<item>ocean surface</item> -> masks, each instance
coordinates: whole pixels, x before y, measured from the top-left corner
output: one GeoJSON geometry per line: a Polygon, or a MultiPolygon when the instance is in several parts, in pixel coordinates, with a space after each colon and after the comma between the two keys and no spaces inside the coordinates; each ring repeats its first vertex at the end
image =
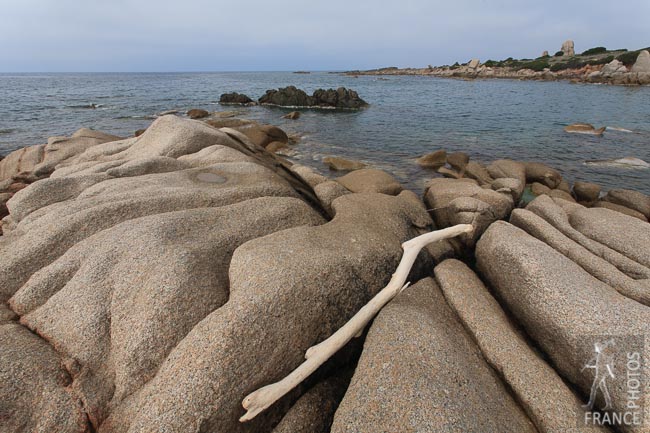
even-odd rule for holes
{"type": "Polygon", "coordinates": [[[44,143],[49,136],[68,135],[83,126],[123,136],[131,136],[135,130],[148,126],[159,112],[175,109],[184,112],[191,108],[202,108],[212,111],[239,111],[238,116],[278,125],[288,132],[302,136],[293,160],[327,172],[320,159],[332,155],[356,159],[391,172],[417,192],[421,192],[432,172],[419,168],[414,161],[420,155],[443,148],[449,151],[465,151],[475,160],[486,162],[500,158],[545,162],[561,171],[569,181],[581,180],[599,183],[606,188],[631,188],[650,194],[650,170],[588,165],[586,161],[634,157],[650,162],[650,87],[619,87],[599,85],[503,80],[465,81],[430,77],[400,76],[383,77],[369,76],[352,77],[328,73],[294,74],[290,72],[257,72],[249,73],[0,74],[0,155],[27,145],[44,143]],[[301,118],[295,121],[280,119],[289,109],[262,107],[221,107],[218,102],[221,93],[236,91],[257,99],[268,89],[294,85],[311,93],[315,89],[345,86],[356,90],[372,106],[361,111],[304,110],[301,118]],[[631,133],[610,129],[601,137],[567,134],[562,127],[575,122],[626,129],[631,133]]]}

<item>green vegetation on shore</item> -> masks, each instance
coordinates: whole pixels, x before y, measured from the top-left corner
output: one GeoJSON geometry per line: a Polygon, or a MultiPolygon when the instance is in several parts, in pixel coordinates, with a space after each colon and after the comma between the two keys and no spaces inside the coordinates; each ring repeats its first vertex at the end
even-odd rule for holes
{"type": "Polygon", "coordinates": [[[514,59],[510,57],[504,60],[497,61],[493,60],[488,60],[483,64],[488,67],[507,67],[517,70],[526,69],[530,69],[534,71],[542,71],[547,68],[554,72],[569,69],[579,69],[588,65],[599,65],[606,64],[615,59],[627,66],[633,65],[641,51],[646,50],[650,50],[650,47],[631,51],[626,49],[608,50],[604,47],[595,47],[573,56],[564,56],[563,52],[558,52],[552,57],[547,55],[539,57],[535,59],[514,59]]]}

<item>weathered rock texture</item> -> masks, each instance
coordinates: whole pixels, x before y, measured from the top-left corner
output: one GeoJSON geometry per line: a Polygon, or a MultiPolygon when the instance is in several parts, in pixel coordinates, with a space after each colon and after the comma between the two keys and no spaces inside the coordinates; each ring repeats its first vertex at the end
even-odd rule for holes
{"type": "Polygon", "coordinates": [[[487,361],[507,384],[539,431],[563,433],[569,431],[576,427],[576,418],[583,412],[582,403],[554,370],[539,355],[528,343],[525,337],[502,309],[479,278],[467,265],[457,260],[446,260],[435,268],[435,277],[447,301],[476,342],[487,361]]]}
{"type": "MultiPolygon", "coordinates": [[[[303,360],[304,350],[331,334],[387,283],[401,256],[401,242],[431,228],[431,219],[413,194],[349,193],[339,182],[325,181],[343,189],[329,196],[327,205],[334,217],[329,223],[318,196],[309,185],[241,131],[227,128],[216,129],[203,123],[174,116],[164,116],[155,121],[140,137],[91,145],[82,153],[59,164],[51,177],[30,184],[7,201],[6,233],[0,240],[0,297],[14,310],[2,309],[4,337],[0,338],[3,377],[14,378],[0,387],[1,406],[11,412],[6,431],[83,431],[89,428],[100,432],[193,431],[264,432],[276,425],[301,392],[300,388],[249,424],[238,423],[242,398],[261,385],[280,379],[303,360]]],[[[399,193],[383,176],[355,181],[363,189],[399,193]]],[[[279,426],[303,422],[299,406],[279,426]]],[[[313,397],[306,396],[297,403],[312,411],[313,397]]],[[[426,260],[424,253],[413,274],[416,278],[426,260]]],[[[330,398],[332,412],[342,390],[330,398]]],[[[302,170],[303,175],[317,180],[317,174],[302,170]]],[[[263,129],[265,136],[280,134],[272,129],[263,129]]]]}
{"type": "Polygon", "coordinates": [[[391,432],[480,432],[493,431],[532,432],[536,429],[484,360],[480,352],[448,306],[434,280],[429,278],[419,282],[400,294],[380,312],[370,328],[359,363],[347,392],[336,413],[331,431],[335,433],[350,432],[358,433],[391,432]]]}
{"type": "MultiPolygon", "coordinates": [[[[477,244],[476,255],[479,269],[516,319],[549,359],[560,376],[588,396],[593,382],[593,372],[587,372],[582,368],[594,358],[594,345],[614,341],[618,362],[625,364],[625,354],[636,352],[645,357],[649,355],[648,350],[634,342],[649,336],[647,324],[650,319],[650,308],[625,296],[578,264],[552,246],[532,236],[525,231],[500,220],[492,225],[477,244]]],[[[607,380],[614,410],[624,412],[627,404],[627,375],[623,373],[607,380]]],[[[644,427],[622,426],[623,431],[649,431],[644,427]]],[[[648,417],[648,408],[643,408],[644,415],[648,417]]],[[[598,399],[597,406],[602,407],[603,403],[598,399]]],[[[611,231],[609,237],[617,237],[611,231]]]]}

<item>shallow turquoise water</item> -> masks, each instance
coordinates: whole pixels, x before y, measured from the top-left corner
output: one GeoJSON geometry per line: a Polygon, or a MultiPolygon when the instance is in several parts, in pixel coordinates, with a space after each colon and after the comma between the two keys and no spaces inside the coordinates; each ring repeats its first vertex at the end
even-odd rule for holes
{"type": "Polygon", "coordinates": [[[284,109],[260,107],[244,108],[242,116],[275,124],[303,136],[295,159],[323,170],[320,160],[325,155],[337,155],[361,160],[391,171],[417,191],[432,174],[416,166],[413,161],[417,156],[441,148],[466,151],[475,159],[483,161],[506,157],[545,162],[559,169],[570,180],[594,181],[608,188],[616,187],[631,188],[650,193],[650,170],[587,166],[585,160],[618,158],[632,156],[650,162],[650,87],[636,88],[572,84],[563,82],[538,82],[503,80],[464,81],[425,77],[353,77],[324,73],[301,74],[260,72],[256,73],[110,74],[0,74],[0,154],[27,145],[45,142],[49,135],[67,135],[84,126],[126,136],[149,124],[157,112],[173,109],[205,108],[212,111],[234,109],[218,105],[219,94],[229,91],[243,92],[256,99],[267,89],[293,84],[310,92],[317,88],[346,86],[354,89],[371,104],[370,108],[357,112],[307,110],[298,121],[283,120],[284,109]],[[607,131],[603,137],[565,134],[562,126],[576,122],[587,122],[599,126],[623,127],[634,133],[607,131]],[[83,108],[96,103],[97,109],[83,108]]]}

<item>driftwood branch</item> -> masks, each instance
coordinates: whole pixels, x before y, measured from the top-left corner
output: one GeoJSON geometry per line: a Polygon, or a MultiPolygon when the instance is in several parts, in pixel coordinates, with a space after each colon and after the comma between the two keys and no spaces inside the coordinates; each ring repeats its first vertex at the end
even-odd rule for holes
{"type": "Polygon", "coordinates": [[[360,335],[367,324],[379,311],[386,304],[410,285],[405,281],[421,249],[431,243],[455,237],[473,231],[473,226],[468,224],[460,224],[447,228],[427,233],[405,242],[402,246],[404,252],[400,262],[388,285],[384,288],[368,303],[364,306],[344,325],[328,338],[322,342],[308,349],[305,356],[306,360],[285,378],[278,382],[263,387],[250,394],[243,400],[242,405],[247,411],[240,419],[241,423],[252,419],[282,397],[309,376],[354,337],[360,335]]]}

